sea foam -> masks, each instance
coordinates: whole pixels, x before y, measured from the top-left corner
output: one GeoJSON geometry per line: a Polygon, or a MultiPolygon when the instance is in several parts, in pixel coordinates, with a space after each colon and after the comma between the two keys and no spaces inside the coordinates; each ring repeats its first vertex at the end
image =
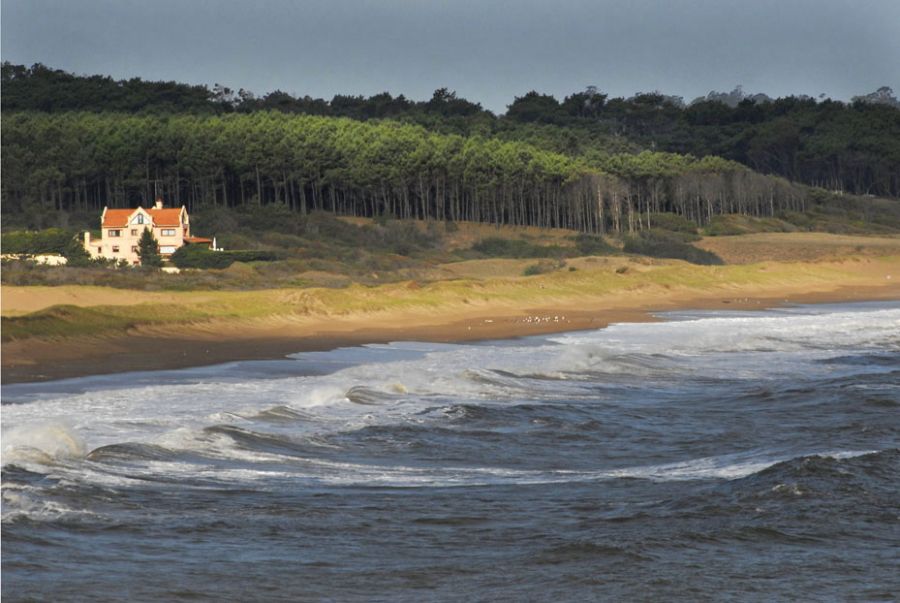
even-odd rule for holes
{"type": "Polygon", "coordinates": [[[22,425],[3,433],[2,465],[28,462],[49,463],[60,460],[84,457],[86,448],[83,440],[74,429],[62,422],[48,422],[36,424],[22,425]]]}

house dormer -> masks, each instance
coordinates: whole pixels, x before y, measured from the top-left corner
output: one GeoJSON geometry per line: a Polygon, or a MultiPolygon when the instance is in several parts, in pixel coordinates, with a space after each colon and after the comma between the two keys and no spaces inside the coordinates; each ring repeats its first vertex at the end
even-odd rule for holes
{"type": "Polygon", "coordinates": [[[130,228],[141,227],[152,228],[153,224],[153,219],[151,214],[146,210],[140,207],[135,209],[129,217],[128,221],[130,228]]]}

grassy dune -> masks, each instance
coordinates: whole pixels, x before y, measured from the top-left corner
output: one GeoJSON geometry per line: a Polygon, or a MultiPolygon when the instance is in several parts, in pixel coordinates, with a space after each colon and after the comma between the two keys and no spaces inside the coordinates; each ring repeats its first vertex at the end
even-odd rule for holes
{"type": "Polygon", "coordinates": [[[169,292],[117,291],[99,287],[3,287],[2,341],[6,342],[31,338],[57,338],[121,334],[148,327],[159,333],[184,333],[195,329],[209,332],[210,325],[252,326],[282,323],[310,327],[321,326],[333,319],[375,319],[396,324],[401,334],[404,321],[413,316],[440,322],[443,316],[463,317],[488,311],[511,314],[537,308],[667,307],[676,299],[725,298],[742,295],[775,297],[796,293],[889,285],[900,279],[900,254],[881,257],[846,257],[830,261],[772,262],[718,266],[698,266],[679,261],[621,257],[592,257],[571,259],[563,269],[536,276],[519,276],[531,260],[477,260],[442,266],[442,270],[457,277],[420,285],[414,281],[376,286],[351,285],[341,289],[316,288],[237,291],[169,292]],[[41,299],[78,301],[42,308],[41,299]]]}
{"type": "Polygon", "coordinates": [[[728,264],[745,264],[769,261],[816,261],[859,256],[872,257],[900,254],[900,236],[866,236],[833,234],[817,232],[797,233],[761,233],[733,236],[707,237],[696,243],[698,247],[715,253],[728,264]]]}

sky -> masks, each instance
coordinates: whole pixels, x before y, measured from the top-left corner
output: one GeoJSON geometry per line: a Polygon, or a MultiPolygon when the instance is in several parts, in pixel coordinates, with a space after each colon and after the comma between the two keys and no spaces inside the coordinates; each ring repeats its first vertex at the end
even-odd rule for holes
{"type": "Polygon", "coordinates": [[[0,58],[16,64],[42,64],[80,74],[95,74],[243,88],[260,95],[274,90],[329,99],[336,94],[376,94],[384,91],[426,101],[436,88],[445,87],[500,114],[513,99],[533,89],[560,98],[591,85],[613,97],[657,90],[691,100],[712,90],[729,91],[740,83],[746,92],[775,95],[804,94],[846,100],[886,85],[900,91],[900,0],[212,0],[1,0],[0,5],[0,58]]]}

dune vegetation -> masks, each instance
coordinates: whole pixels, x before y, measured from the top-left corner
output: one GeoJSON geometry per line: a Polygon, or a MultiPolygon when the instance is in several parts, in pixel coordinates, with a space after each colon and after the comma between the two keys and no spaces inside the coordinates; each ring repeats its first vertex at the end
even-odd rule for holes
{"type": "MultiPolygon", "coordinates": [[[[534,259],[477,259],[438,265],[432,270],[441,277],[428,281],[407,280],[377,285],[352,283],[340,288],[317,287],[219,291],[132,291],[126,296],[111,295],[109,287],[55,286],[51,297],[42,287],[3,286],[3,340],[123,334],[151,326],[173,334],[207,324],[237,324],[249,329],[276,321],[325,327],[332,320],[386,317],[402,323],[404,315],[433,316],[437,322],[443,314],[520,313],[531,308],[581,308],[613,306],[665,307],[676,298],[729,298],[738,294],[761,296],[888,284],[900,263],[900,239],[843,238],[833,250],[839,256],[848,244],[871,256],[838,257],[828,254],[830,235],[818,235],[821,255],[806,262],[771,261],[746,264],[699,266],[676,260],[663,260],[624,255],[572,257],[554,261],[551,269],[528,273],[534,259]],[[41,308],[41,298],[55,304],[41,308]]],[[[791,250],[793,235],[781,235],[782,241],[764,240],[767,249],[791,250]]],[[[730,247],[737,256],[747,245],[740,241],[730,247]]]]}

